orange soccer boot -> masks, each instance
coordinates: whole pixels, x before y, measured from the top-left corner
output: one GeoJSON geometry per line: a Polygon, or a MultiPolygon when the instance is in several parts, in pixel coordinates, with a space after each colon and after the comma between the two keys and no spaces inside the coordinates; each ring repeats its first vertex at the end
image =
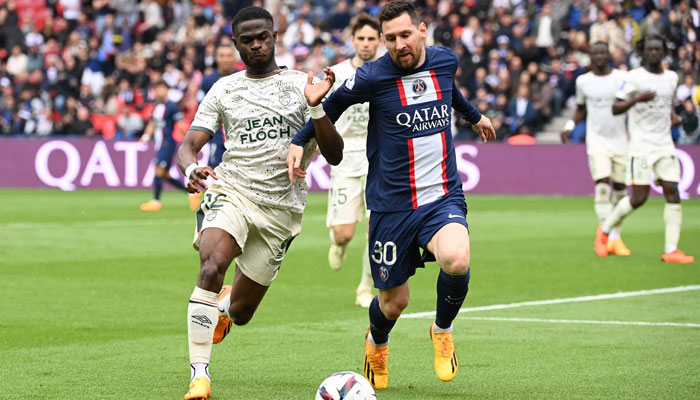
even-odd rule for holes
{"type": "Polygon", "coordinates": [[[159,211],[162,209],[162,205],[160,201],[153,199],[145,203],[141,204],[140,208],[142,211],[146,211],[151,212],[159,211]]]}
{"type": "Polygon", "coordinates": [[[606,257],[608,254],[608,234],[603,232],[602,226],[599,226],[596,233],[594,244],[594,249],[596,253],[599,257],[606,257]]]}
{"type": "Polygon", "coordinates": [[[663,261],[669,263],[677,263],[686,264],[694,262],[694,256],[689,256],[685,254],[680,250],[676,250],[669,253],[665,253],[661,256],[663,261]]]}
{"type": "Polygon", "coordinates": [[[375,348],[369,340],[370,333],[368,329],[365,342],[364,374],[371,384],[376,389],[385,389],[388,385],[388,373],[387,362],[389,353],[388,352],[388,345],[380,348],[375,348]]]}
{"type": "Polygon", "coordinates": [[[185,394],[184,399],[187,400],[199,400],[208,399],[211,391],[210,388],[211,383],[210,380],[203,376],[194,379],[190,384],[189,391],[185,394]]]}
{"type": "Polygon", "coordinates": [[[439,379],[446,382],[452,380],[455,376],[458,370],[458,361],[455,350],[454,343],[451,332],[434,332],[434,323],[431,323],[430,332],[430,336],[433,344],[435,359],[434,365],[436,373],[439,379]]]}
{"type": "Polygon", "coordinates": [[[613,240],[609,240],[607,244],[607,249],[609,254],[612,254],[620,256],[630,256],[631,252],[626,246],[622,240],[623,239],[615,239],[613,240]]]}
{"type": "MultiPolygon", "coordinates": [[[[229,333],[232,325],[232,322],[230,318],[224,315],[219,311],[218,318],[218,322],[215,328],[213,340],[213,343],[216,344],[220,343],[229,333]]],[[[231,293],[232,289],[232,285],[224,285],[221,290],[218,296],[218,301],[221,302],[225,297],[231,293]]]]}

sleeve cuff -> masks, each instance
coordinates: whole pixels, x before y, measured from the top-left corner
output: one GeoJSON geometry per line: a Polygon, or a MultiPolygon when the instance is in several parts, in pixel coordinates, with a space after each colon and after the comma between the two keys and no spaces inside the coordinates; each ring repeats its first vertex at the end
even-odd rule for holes
{"type": "Polygon", "coordinates": [[[214,137],[216,133],[209,129],[204,127],[192,126],[191,125],[190,130],[200,131],[206,133],[212,137],[214,137]]]}

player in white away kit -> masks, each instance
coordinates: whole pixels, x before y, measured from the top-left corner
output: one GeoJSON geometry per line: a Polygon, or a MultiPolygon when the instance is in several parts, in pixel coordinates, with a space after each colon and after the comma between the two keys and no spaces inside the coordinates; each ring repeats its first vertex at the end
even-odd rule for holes
{"type": "Polygon", "coordinates": [[[620,222],[635,209],[641,206],[646,200],[649,194],[652,170],[658,183],[662,186],[666,202],[664,213],[665,227],[665,248],[661,260],[672,263],[693,263],[694,257],[686,255],[677,248],[680,236],[682,215],[678,185],[681,175],[680,165],[675,153],[675,149],[670,132],[672,123],[680,122],[678,117],[673,113],[672,104],[679,78],[676,73],[663,68],[662,61],[667,49],[665,41],[660,35],[648,35],[637,42],[637,50],[643,58],[643,66],[629,72],[624,83],[618,91],[612,110],[615,115],[628,111],[630,139],[628,154],[627,181],[632,187],[632,195],[621,199],[608,217],[598,229],[594,245],[597,253],[601,256],[607,255],[607,244],[611,228],[620,222]]]}
{"type": "MultiPolygon", "coordinates": [[[[573,120],[567,122],[562,133],[562,140],[566,142],[575,125],[586,117],[586,145],[591,176],[595,183],[594,200],[594,207],[600,225],[608,217],[615,204],[626,195],[625,175],[627,144],[627,133],[624,115],[613,115],[611,109],[617,91],[624,81],[626,73],[621,70],[611,68],[610,64],[611,56],[607,44],[603,42],[596,42],[591,49],[592,70],[576,78],[576,97],[577,107],[573,120]]],[[[631,254],[620,237],[620,226],[616,225],[611,229],[608,244],[608,253],[624,256],[631,254]]]]}
{"type": "MultiPolygon", "coordinates": [[[[366,155],[367,126],[369,118],[369,103],[355,104],[344,112],[336,122],[336,128],[345,142],[343,161],[338,165],[331,168],[331,181],[328,200],[328,209],[326,223],[331,229],[331,245],[328,256],[331,269],[338,270],[345,264],[348,245],[355,233],[356,223],[361,222],[367,212],[365,190],[368,168],[366,155]]],[[[352,26],[352,43],[357,52],[353,57],[331,67],[336,77],[336,82],[331,90],[335,90],[347,79],[353,76],[356,70],[366,62],[375,60],[380,42],[379,24],[377,20],[364,13],[356,17],[352,26]]],[[[362,271],[360,283],[356,289],[355,305],[368,308],[373,298],[372,289],[373,284],[369,262],[369,249],[366,241],[362,259],[362,271]]]]}
{"type": "MultiPolygon", "coordinates": [[[[301,231],[301,219],[306,201],[307,188],[304,179],[292,184],[287,174],[286,158],[291,139],[311,116],[306,103],[316,104],[333,85],[333,73],[328,69],[327,78],[317,85],[310,85],[312,77],[304,73],[280,68],[275,63],[274,50],[277,37],[271,15],[260,7],[246,7],[237,13],[232,22],[233,40],[247,69],[218,80],[204,98],[179,151],[178,164],[189,180],[187,190],[194,193],[206,189],[197,217],[194,245],[200,253],[200,270],[196,286],[190,298],[187,316],[191,374],[190,388],[184,399],[207,399],[210,394],[209,362],[213,343],[218,343],[228,334],[232,323],[243,326],[251,319],[271,283],[275,278],[291,241],[301,231]],[[226,136],[224,159],[215,170],[197,165],[196,155],[223,123],[226,136]],[[235,257],[237,259],[233,286],[222,287],[226,271],[235,257]],[[209,175],[215,180],[209,189],[204,182],[209,175]]],[[[322,153],[329,163],[336,165],[342,158],[342,137],[335,135],[341,146],[339,151],[328,151],[324,140],[318,143],[322,153]]],[[[307,166],[315,148],[314,144],[304,148],[303,161],[307,166]]]]}

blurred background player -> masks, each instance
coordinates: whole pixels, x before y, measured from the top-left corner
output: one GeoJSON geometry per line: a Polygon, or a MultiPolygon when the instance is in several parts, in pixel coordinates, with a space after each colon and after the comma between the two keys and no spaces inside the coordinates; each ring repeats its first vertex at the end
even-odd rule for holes
{"type": "MultiPolygon", "coordinates": [[[[355,104],[344,112],[335,124],[338,131],[344,140],[344,152],[343,161],[338,165],[331,168],[331,180],[329,192],[326,224],[331,228],[331,245],[328,256],[330,267],[338,271],[345,263],[348,245],[355,233],[357,223],[362,221],[363,215],[367,213],[365,190],[368,164],[366,154],[367,125],[369,118],[369,103],[355,104]]],[[[378,21],[364,13],[356,17],[352,26],[352,43],[356,52],[353,57],[331,67],[335,74],[336,82],[331,90],[335,90],[347,79],[354,75],[356,70],[366,62],[375,60],[380,43],[380,35],[378,21]]],[[[368,307],[373,298],[371,270],[369,264],[368,245],[366,241],[362,257],[362,273],[360,282],[356,290],[355,304],[362,307],[368,307]]]]}
{"type": "MultiPolygon", "coordinates": [[[[156,104],[153,110],[151,119],[140,139],[141,143],[147,143],[153,136],[155,140],[155,146],[157,153],[155,160],[154,198],[140,206],[141,211],[159,211],[163,208],[160,199],[164,179],[179,189],[185,191],[185,185],[181,181],[170,176],[169,170],[177,147],[177,143],[173,135],[176,129],[184,131],[182,124],[183,114],[178,105],[168,99],[169,85],[162,80],[155,83],[156,104]]],[[[199,194],[189,194],[190,210],[197,210],[199,199],[199,194]]]]}
{"type": "Polygon", "coordinates": [[[606,256],[608,252],[607,242],[612,228],[645,202],[649,194],[652,172],[663,189],[666,202],[664,211],[665,231],[665,245],[662,261],[672,263],[693,263],[694,257],[686,255],[677,248],[681,232],[682,212],[678,187],[681,175],[680,164],[676,156],[674,144],[671,135],[671,126],[680,122],[679,117],[673,112],[672,104],[678,82],[678,75],[673,71],[665,70],[662,63],[667,51],[665,39],[661,35],[652,34],[637,41],[637,50],[643,61],[643,65],[630,71],[627,75],[623,84],[617,93],[612,109],[613,114],[617,115],[628,111],[630,140],[628,154],[627,179],[632,188],[631,196],[627,196],[620,200],[608,217],[598,229],[595,242],[596,253],[600,256],[606,256]]]}
{"type": "MultiPolygon", "coordinates": [[[[198,212],[194,247],[199,250],[200,268],[197,282],[189,301],[187,316],[191,375],[190,388],[184,399],[207,399],[211,394],[211,380],[208,369],[213,343],[219,343],[228,333],[232,324],[245,325],[250,321],[272,282],[276,277],[291,241],[300,233],[302,213],[306,204],[306,181],[290,182],[285,162],[291,139],[309,118],[307,102],[317,104],[333,85],[333,73],[327,68],[327,78],[317,85],[311,85],[311,76],[301,72],[277,67],[274,56],[277,35],[271,15],[264,9],[251,6],[238,11],[232,22],[233,40],[246,69],[217,81],[202,101],[178,154],[178,166],[189,179],[187,190],[193,193],[206,190],[198,212]],[[225,160],[214,171],[210,166],[198,167],[196,155],[223,123],[228,143],[225,160]],[[234,284],[222,288],[226,272],[236,258],[234,284]],[[205,181],[210,176],[215,180],[208,189],[205,181]]],[[[335,135],[341,149],[328,153],[323,142],[319,141],[320,150],[327,161],[335,166],[342,158],[342,137],[335,135]]],[[[303,151],[303,164],[308,166],[316,146],[311,142],[303,151]]]]}
{"type": "MultiPolygon", "coordinates": [[[[235,72],[236,57],[234,47],[227,45],[220,45],[216,50],[215,57],[217,68],[216,70],[202,79],[201,90],[205,96],[216,81],[221,78],[229,75],[235,72]]],[[[212,169],[216,168],[221,162],[224,151],[224,135],[220,127],[215,133],[210,142],[210,148],[208,164],[212,169]]]]}
{"type": "Polygon", "coordinates": [[[409,0],[395,0],[384,5],[379,14],[380,27],[388,53],[374,62],[366,63],[322,104],[329,118],[313,119],[313,126],[307,124],[292,141],[288,158],[290,174],[301,177],[306,176],[299,166],[303,152],[302,146],[315,135],[319,144],[337,135],[332,124],[351,104],[370,102],[370,119],[368,126],[367,152],[369,164],[366,193],[369,208],[372,212],[369,235],[372,276],[379,295],[372,300],[369,309],[369,329],[365,338],[364,373],[374,388],[383,389],[388,385],[388,356],[389,334],[402,312],[408,305],[410,294],[408,279],[427,261],[437,261],[440,267],[437,283],[436,320],[430,324],[430,337],[433,343],[435,373],[441,381],[451,381],[457,373],[458,364],[452,333],[452,323],[467,295],[470,273],[470,248],[466,217],[467,211],[451,133],[451,106],[466,116],[484,141],[495,138],[495,133],[489,120],[463,98],[454,81],[459,59],[452,50],[442,47],[426,47],[427,28],[419,19],[415,7],[409,0]]]}
{"type": "MultiPolygon", "coordinates": [[[[591,175],[595,182],[594,207],[600,225],[606,220],[616,203],[626,195],[625,176],[627,141],[625,114],[613,115],[611,107],[617,90],[622,86],[626,72],[611,67],[611,57],[607,43],[595,42],[591,49],[592,70],[576,78],[576,98],[577,106],[573,119],[567,122],[562,133],[562,141],[566,142],[575,126],[586,118],[586,145],[591,175]],[[613,187],[611,192],[611,182],[613,187]]],[[[608,244],[608,253],[625,256],[631,254],[620,237],[620,224],[611,228],[608,244]]]]}

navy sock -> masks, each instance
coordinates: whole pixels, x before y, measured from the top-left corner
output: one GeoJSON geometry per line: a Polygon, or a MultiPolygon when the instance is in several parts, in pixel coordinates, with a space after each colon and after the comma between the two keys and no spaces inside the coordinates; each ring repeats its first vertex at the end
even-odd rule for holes
{"type": "Polygon", "coordinates": [[[390,320],[383,314],[379,306],[378,298],[376,295],[371,303],[369,308],[370,330],[373,339],[376,344],[382,344],[387,342],[389,334],[396,322],[396,320],[390,320]]]}
{"type": "Polygon", "coordinates": [[[184,184],[179,180],[171,177],[169,177],[168,180],[168,182],[179,189],[187,191],[186,190],[184,184]]]}
{"type": "Polygon", "coordinates": [[[161,192],[162,191],[163,181],[162,177],[157,177],[157,175],[154,179],[154,199],[159,201],[161,192]]]}
{"type": "Polygon", "coordinates": [[[437,327],[444,329],[448,329],[457,315],[463,303],[468,291],[468,285],[470,277],[470,270],[464,275],[451,275],[441,270],[438,277],[437,286],[437,302],[435,323],[437,327]]]}

